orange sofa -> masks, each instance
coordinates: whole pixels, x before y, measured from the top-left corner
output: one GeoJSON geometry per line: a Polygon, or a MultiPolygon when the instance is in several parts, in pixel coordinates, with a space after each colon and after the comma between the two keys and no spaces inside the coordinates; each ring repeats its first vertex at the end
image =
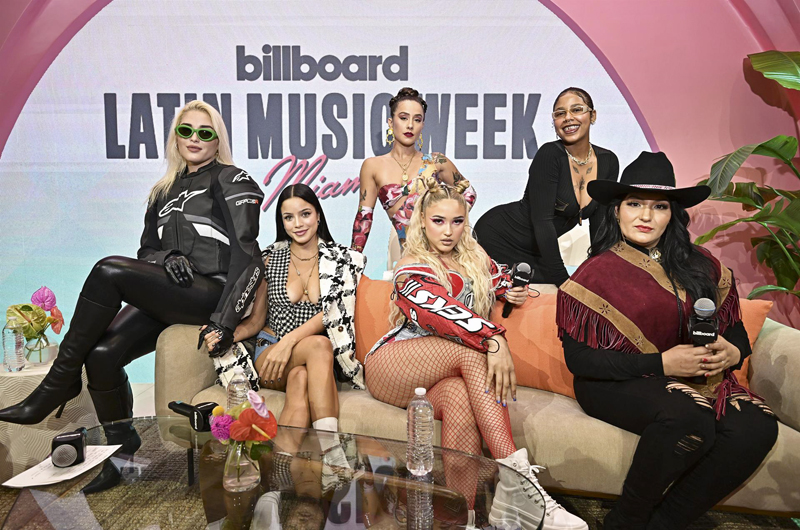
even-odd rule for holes
{"type": "MultiPolygon", "coordinates": [[[[588,494],[619,494],[638,440],[637,436],[590,417],[584,413],[573,397],[571,373],[567,370],[555,325],[555,294],[544,294],[515,309],[509,318],[501,321],[506,328],[519,382],[518,401],[509,403],[513,434],[517,445],[527,447],[534,462],[548,467],[539,477],[544,487],[588,494]]],[[[800,514],[800,497],[797,486],[800,468],[800,388],[793,383],[800,379],[799,331],[765,319],[770,303],[743,301],[744,323],[754,344],[753,356],[743,370],[752,389],[764,397],[781,420],[777,443],[758,471],[722,504],[753,510],[800,514]]],[[[187,363],[186,359],[208,359],[196,350],[197,328],[192,326],[171,326],[160,335],[156,352],[155,402],[157,414],[170,414],[166,404],[173,399],[224,402],[225,391],[214,383],[215,375],[210,361],[187,363]]],[[[377,401],[367,392],[348,389],[340,390],[340,427],[342,431],[402,440],[406,437],[405,410],[377,401]]],[[[357,353],[360,360],[389,328],[390,283],[364,277],[358,289],[356,313],[357,353]]],[[[271,411],[279,413],[283,406],[284,393],[268,390],[261,390],[271,411]]],[[[437,441],[440,427],[437,422],[437,441]]]]}

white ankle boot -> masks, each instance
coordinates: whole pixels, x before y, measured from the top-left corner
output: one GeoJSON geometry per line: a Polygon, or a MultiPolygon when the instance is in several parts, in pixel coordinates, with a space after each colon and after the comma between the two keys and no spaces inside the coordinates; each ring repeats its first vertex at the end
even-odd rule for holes
{"type": "Polygon", "coordinates": [[[510,530],[516,529],[535,530],[544,518],[542,529],[547,530],[588,530],[588,525],[580,518],[568,512],[546,493],[539,484],[535,474],[545,468],[539,466],[531,465],[528,460],[527,450],[523,448],[505,458],[496,460],[502,465],[499,470],[500,480],[497,485],[489,518],[489,522],[499,528],[510,530]]]}

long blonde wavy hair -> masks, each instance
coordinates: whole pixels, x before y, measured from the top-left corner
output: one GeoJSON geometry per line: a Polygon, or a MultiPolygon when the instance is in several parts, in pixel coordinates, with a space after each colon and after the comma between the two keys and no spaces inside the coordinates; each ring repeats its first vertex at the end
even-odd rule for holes
{"type": "MultiPolygon", "coordinates": [[[[424,177],[424,192],[416,204],[410,220],[404,250],[404,254],[412,257],[417,262],[429,265],[434,271],[439,282],[451,293],[452,286],[447,271],[436,253],[432,250],[423,229],[426,209],[444,199],[454,199],[465,209],[465,228],[461,237],[454,247],[452,256],[467,279],[471,279],[474,295],[474,311],[487,320],[495,301],[495,296],[492,288],[488,256],[473,237],[468,215],[469,206],[462,194],[470,185],[469,181],[461,180],[453,186],[441,183],[434,177],[424,177]]],[[[402,324],[404,317],[396,304],[392,304],[389,321],[394,325],[402,324]]]]}
{"type": "Polygon", "coordinates": [[[220,114],[214,107],[203,101],[195,100],[186,104],[175,116],[170,127],[165,150],[165,158],[167,162],[167,170],[160,180],[154,185],[150,192],[148,201],[151,205],[158,199],[166,196],[178,177],[187,167],[186,161],[180,154],[177,141],[176,126],[181,123],[185,114],[190,111],[195,110],[204,112],[209,116],[212,126],[218,136],[218,150],[215,158],[220,164],[233,165],[232,154],[227,130],[220,114]]]}

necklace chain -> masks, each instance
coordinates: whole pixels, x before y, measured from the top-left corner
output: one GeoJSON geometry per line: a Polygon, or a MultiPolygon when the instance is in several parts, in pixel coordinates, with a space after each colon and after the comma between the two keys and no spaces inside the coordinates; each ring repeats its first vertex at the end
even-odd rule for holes
{"type": "Polygon", "coordinates": [[[405,184],[407,183],[408,179],[407,169],[416,157],[416,151],[410,159],[404,166],[395,156],[391,155],[391,157],[401,168],[403,172],[402,179],[402,183],[405,184]]]}
{"type": "Polygon", "coordinates": [[[308,285],[314,269],[318,264],[319,250],[312,256],[308,258],[302,258],[294,253],[290,246],[289,248],[291,257],[290,260],[295,269],[297,275],[300,279],[303,289],[303,295],[310,300],[308,289],[308,285]],[[314,260],[314,261],[308,273],[308,278],[306,278],[304,282],[300,271],[292,257],[294,257],[301,261],[306,262],[314,260]]]}
{"type": "Polygon", "coordinates": [[[583,166],[587,164],[591,158],[593,151],[591,144],[586,158],[582,162],[575,157],[565,148],[565,150],[569,158],[575,163],[580,166],[583,166]]]}
{"type": "MultiPolygon", "coordinates": [[[[296,274],[300,279],[303,286],[303,292],[304,296],[310,300],[308,290],[308,285],[310,281],[310,278],[313,273],[314,268],[317,266],[318,262],[318,254],[311,258],[316,260],[312,265],[309,271],[308,276],[303,283],[303,279],[298,267],[294,262],[294,260],[290,260],[295,268],[296,274]]],[[[292,253],[293,257],[295,255],[292,253]]]]}
{"type": "Polygon", "coordinates": [[[310,257],[306,258],[303,258],[294,253],[290,247],[290,252],[293,256],[299,260],[304,262],[313,260],[314,259],[318,256],[318,252],[310,257]]]}

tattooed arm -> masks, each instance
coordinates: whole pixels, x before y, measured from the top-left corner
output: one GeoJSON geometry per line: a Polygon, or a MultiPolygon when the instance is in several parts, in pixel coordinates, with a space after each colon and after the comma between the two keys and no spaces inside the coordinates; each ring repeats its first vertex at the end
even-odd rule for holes
{"type": "MultiPolygon", "coordinates": [[[[432,153],[431,157],[436,166],[437,176],[440,180],[450,185],[455,185],[463,181],[468,181],[458,170],[452,161],[440,153],[432,153]]],[[[463,191],[463,195],[470,208],[474,205],[477,198],[477,194],[471,184],[463,191]]]]}
{"type": "Polygon", "coordinates": [[[363,253],[373,220],[373,212],[377,198],[377,188],[374,177],[375,173],[375,160],[371,158],[364,161],[361,168],[360,175],[359,200],[359,207],[354,222],[350,248],[363,253]]]}

